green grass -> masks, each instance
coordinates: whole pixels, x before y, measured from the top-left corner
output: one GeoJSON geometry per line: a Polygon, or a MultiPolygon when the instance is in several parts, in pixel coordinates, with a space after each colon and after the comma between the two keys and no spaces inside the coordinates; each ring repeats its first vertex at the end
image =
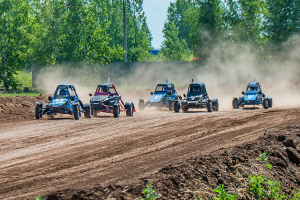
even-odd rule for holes
{"type": "Polygon", "coordinates": [[[18,73],[15,77],[18,82],[23,86],[21,87],[32,87],[32,72],[28,72],[22,71],[18,73]]]}
{"type": "Polygon", "coordinates": [[[41,93],[36,93],[32,92],[34,93],[0,93],[0,97],[8,97],[23,96],[31,96],[32,97],[41,95],[39,94],[41,93]]]}

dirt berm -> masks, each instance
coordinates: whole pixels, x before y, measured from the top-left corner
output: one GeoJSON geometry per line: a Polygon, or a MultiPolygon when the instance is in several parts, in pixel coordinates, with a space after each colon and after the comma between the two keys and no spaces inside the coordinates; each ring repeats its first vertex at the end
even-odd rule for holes
{"type": "Polygon", "coordinates": [[[252,175],[260,174],[273,180],[280,182],[283,193],[290,194],[295,187],[295,191],[299,190],[300,174],[299,175],[300,153],[300,124],[296,123],[276,131],[267,132],[261,134],[262,136],[253,141],[229,148],[220,149],[207,155],[196,155],[183,162],[172,164],[145,178],[143,178],[129,185],[117,184],[111,184],[108,186],[94,185],[89,188],[78,190],[71,189],[53,192],[48,194],[48,200],[69,199],[137,199],[143,197],[142,191],[145,187],[147,182],[153,181],[153,187],[163,196],[159,199],[193,199],[201,197],[204,199],[211,199],[214,195],[212,189],[217,187],[218,184],[224,184],[230,193],[235,193],[239,195],[239,199],[255,199],[253,195],[249,191],[248,178],[252,175]],[[270,154],[270,158],[266,161],[274,165],[270,171],[258,158],[264,151],[270,154]]]}
{"type": "Polygon", "coordinates": [[[0,97],[0,116],[1,122],[10,121],[18,121],[29,120],[34,119],[35,106],[35,102],[46,102],[47,98],[47,95],[40,94],[42,95],[35,97],[26,96],[6,97],[0,97]]]}

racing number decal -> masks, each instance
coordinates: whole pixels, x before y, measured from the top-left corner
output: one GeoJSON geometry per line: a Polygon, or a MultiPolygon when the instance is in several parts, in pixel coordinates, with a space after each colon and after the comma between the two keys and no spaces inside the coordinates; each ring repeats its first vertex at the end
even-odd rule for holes
{"type": "Polygon", "coordinates": [[[155,94],[154,99],[158,99],[162,96],[160,95],[156,95],[155,94]]]}

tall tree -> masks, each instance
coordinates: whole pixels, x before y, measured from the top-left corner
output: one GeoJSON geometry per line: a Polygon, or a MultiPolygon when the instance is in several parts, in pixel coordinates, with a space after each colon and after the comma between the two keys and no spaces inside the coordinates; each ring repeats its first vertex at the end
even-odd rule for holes
{"type": "Polygon", "coordinates": [[[165,23],[165,27],[163,31],[165,39],[162,44],[161,49],[161,51],[163,55],[167,60],[171,61],[175,61],[184,60],[188,57],[189,57],[189,49],[185,39],[181,39],[179,36],[179,31],[175,24],[171,22],[172,23],[165,23]]]}
{"type": "Polygon", "coordinates": [[[191,6],[191,0],[175,0],[177,1],[173,3],[171,2],[167,12],[167,18],[166,22],[164,26],[164,29],[167,29],[170,23],[171,25],[171,23],[175,24],[179,31],[178,36],[180,39],[184,39],[187,42],[190,49],[192,48],[192,44],[190,42],[190,34],[191,30],[190,25],[187,21],[185,16],[188,11],[190,6],[191,6]]]}
{"type": "Polygon", "coordinates": [[[139,60],[140,56],[143,56],[152,49],[151,44],[152,37],[149,29],[147,25],[146,20],[145,14],[143,10],[143,0],[132,0],[127,2],[128,26],[127,30],[128,32],[128,61],[135,62],[139,60]]]}
{"type": "Polygon", "coordinates": [[[275,46],[279,47],[280,49],[281,44],[285,42],[288,38],[295,34],[299,34],[300,32],[300,1],[296,0],[290,0],[286,1],[280,0],[266,0],[268,9],[269,10],[269,14],[267,17],[269,23],[268,24],[267,32],[269,33],[271,39],[275,46]]]}
{"type": "Polygon", "coordinates": [[[3,83],[6,90],[8,90],[10,86],[14,88],[18,87],[18,82],[15,80],[14,75],[15,74],[22,69],[28,67],[28,63],[31,51],[30,45],[30,37],[27,33],[30,27],[28,26],[30,10],[30,5],[28,1],[14,0],[0,0],[0,43],[1,65],[1,75],[0,79],[3,83]]]}
{"type": "Polygon", "coordinates": [[[224,18],[224,11],[225,7],[223,1],[219,0],[209,0],[211,1],[203,0],[191,0],[191,6],[189,7],[189,11],[185,13],[186,19],[190,24],[191,30],[190,36],[191,38],[191,42],[193,49],[193,55],[203,60],[204,60],[210,55],[212,47],[219,43],[218,38],[220,34],[224,29],[225,25],[224,18]]]}

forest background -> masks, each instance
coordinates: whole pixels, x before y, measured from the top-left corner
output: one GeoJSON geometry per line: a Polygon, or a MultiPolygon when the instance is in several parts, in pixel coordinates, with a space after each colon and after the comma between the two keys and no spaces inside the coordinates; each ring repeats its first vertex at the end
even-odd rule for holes
{"type": "MultiPolygon", "coordinates": [[[[300,19],[300,0],[178,0],[174,3],[170,3],[163,31],[164,37],[161,47],[161,51],[156,57],[149,53],[152,48],[151,43],[152,37],[146,21],[146,16],[143,10],[143,0],[126,0],[127,22],[128,62],[146,62],[189,61],[205,63],[217,46],[219,59],[225,62],[232,57],[232,46],[246,46],[250,52],[256,55],[258,60],[262,62],[269,59],[279,58],[282,52],[289,52],[295,45],[299,45],[300,19]]],[[[94,74],[103,66],[113,62],[122,62],[124,53],[123,46],[123,0],[70,0],[66,2],[61,0],[0,0],[0,52],[1,56],[0,77],[0,83],[5,90],[15,89],[22,86],[20,77],[31,72],[34,67],[40,69],[48,67],[66,66],[71,69],[82,69],[85,73],[94,74]]],[[[294,55],[293,59],[300,59],[300,55],[294,55]]]]}

